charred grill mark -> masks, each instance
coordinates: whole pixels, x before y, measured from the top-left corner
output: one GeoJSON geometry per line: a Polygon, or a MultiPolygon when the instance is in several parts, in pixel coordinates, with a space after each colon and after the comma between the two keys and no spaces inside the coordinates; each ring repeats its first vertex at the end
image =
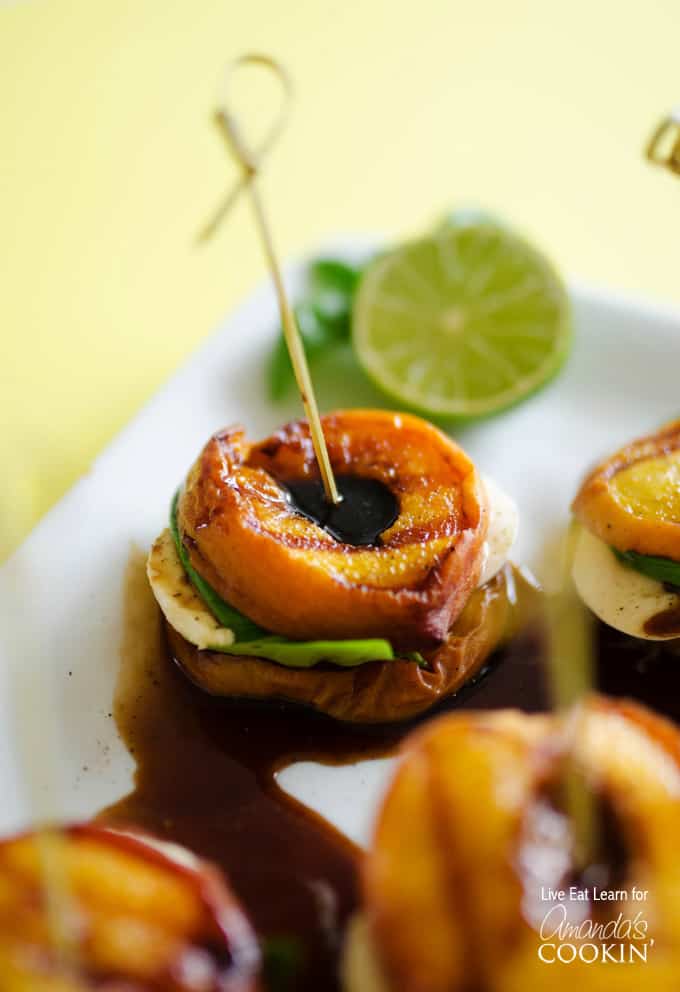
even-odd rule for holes
{"type": "Polygon", "coordinates": [[[269,440],[261,444],[258,449],[261,454],[268,458],[274,458],[278,453],[283,443],[281,439],[274,436],[269,440]]]}

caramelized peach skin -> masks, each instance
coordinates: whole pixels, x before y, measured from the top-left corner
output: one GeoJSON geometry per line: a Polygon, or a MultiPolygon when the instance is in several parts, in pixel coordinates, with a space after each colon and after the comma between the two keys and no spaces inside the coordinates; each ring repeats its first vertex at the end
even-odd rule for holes
{"type": "Polygon", "coordinates": [[[480,670],[492,652],[510,638],[534,608],[537,592],[516,572],[507,566],[484,586],[474,592],[442,645],[425,653],[428,667],[422,668],[412,661],[399,660],[369,663],[353,669],[332,668],[292,669],[262,659],[232,656],[197,649],[166,624],[166,633],[171,653],[191,680],[210,694],[255,699],[279,699],[307,705],[340,720],[361,723],[393,722],[408,719],[426,710],[458,690],[480,670]]]}
{"type": "MultiPolygon", "coordinates": [[[[599,992],[614,989],[672,992],[680,974],[680,859],[676,851],[680,828],[680,734],[675,726],[637,705],[594,697],[587,703],[581,733],[571,753],[579,768],[612,810],[626,850],[619,888],[630,892],[634,886],[649,893],[639,904],[623,900],[602,906],[586,905],[586,918],[615,919],[620,911],[631,919],[639,911],[648,924],[650,945],[647,962],[635,958],[624,966],[600,961],[547,964],[538,957],[541,925],[550,906],[541,895],[540,882],[559,888],[565,874],[549,875],[556,856],[551,847],[536,851],[554,832],[554,826],[536,838],[531,831],[547,788],[559,781],[565,744],[554,716],[527,716],[516,711],[469,713],[441,718],[407,740],[394,781],[383,804],[363,873],[364,906],[373,947],[389,992],[518,992],[529,989],[599,992]]],[[[570,871],[568,841],[559,848],[570,871]]],[[[577,945],[587,943],[588,936],[571,938],[577,945]]]]}
{"type": "Polygon", "coordinates": [[[367,410],[354,410],[325,415],[323,425],[334,472],[377,479],[391,490],[400,505],[396,522],[381,535],[380,546],[366,548],[340,543],[315,523],[295,512],[287,498],[284,483],[319,477],[306,421],[293,422],[258,444],[248,444],[240,427],[219,432],[208,442],[188,476],[178,506],[179,526],[193,566],[228,602],[269,631],[295,639],[387,637],[400,649],[411,650],[442,641],[477,583],[481,569],[481,551],[489,522],[484,488],[472,462],[458,446],[430,424],[409,415],[367,410]]]}
{"type": "Polygon", "coordinates": [[[0,988],[5,992],[83,992],[103,986],[134,992],[196,992],[195,975],[201,970],[204,992],[258,992],[259,952],[251,927],[218,871],[185,853],[182,861],[175,860],[144,837],[84,824],[61,831],[41,842],[29,833],[0,844],[0,988]],[[72,928],[65,929],[67,956],[55,951],[53,930],[49,926],[43,886],[45,853],[41,843],[50,843],[53,873],[60,881],[56,896],[64,904],[57,910],[60,919],[70,913],[72,928]]]}
{"type": "Polygon", "coordinates": [[[680,520],[661,519],[652,515],[643,516],[632,512],[616,498],[612,483],[616,475],[638,463],[656,458],[674,456],[680,449],[680,418],[662,427],[657,433],[635,440],[598,465],[584,480],[572,505],[572,510],[581,523],[603,541],[621,551],[635,551],[641,554],[665,557],[680,561],[680,520]]]}

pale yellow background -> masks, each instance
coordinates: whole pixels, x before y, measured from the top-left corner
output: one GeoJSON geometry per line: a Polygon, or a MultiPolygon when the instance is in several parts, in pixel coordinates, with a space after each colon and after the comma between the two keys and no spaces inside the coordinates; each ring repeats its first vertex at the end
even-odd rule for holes
{"type": "Polygon", "coordinates": [[[381,230],[399,237],[418,230],[450,204],[477,202],[504,214],[544,246],[566,273],[680,303],[680,182],[642,162],[641,146],[655,119],[680,100],[680,7],[677,0],[573,0],[559,4],[543,0],[226,0],[0,0],[0,262],[2,545],[9,549],[90,464],[95,455],[221,318],[263,277],[262,258],[243,204],[213,245],[197,250],[193,237],[232,175],[223,148],[208,121],[224,59],[245,49],[270,49],[289,64],[298,82],[299,101],[292,125],[272,160],[267,180],[281,252],[289,257],[339,230],[381,230]]]}

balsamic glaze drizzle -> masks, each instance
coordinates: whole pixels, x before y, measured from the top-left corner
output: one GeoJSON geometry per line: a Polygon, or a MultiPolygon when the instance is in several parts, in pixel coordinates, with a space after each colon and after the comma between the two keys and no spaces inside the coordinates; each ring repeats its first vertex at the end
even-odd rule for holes
{"type": "Polygon", "coordinates": [[[338,505],[328,504],[321,480],[306,480],[286,482],[290,502],[297,512],[316,523],[341,543],[357,546],[374,546],[380,543],[380,535],[394,523],[399,513],[399,503],[389,488],[377,479],[347,475],[338,475],[335,480],[342,499],[338,505]]]}
{"type": "MultiPolygon", "coordinates": [[[[193,687],[172,663],[159,636],[158,611],[146,581],[142,554],[130,564],[126,598],[127,621],[115,710],[119,730],[137,764],[134,792],[101,814],[103,821],[140,826],[163,838],[180,843],[223,867],[261,937],[292,940],[300,950],[300,968],[289,987],[297,992],[335,992],[339,989],[338,966],[345,923],[359,904],[357,850],[328,823],[284,794],[276,784],[277,769],[295,760],[313,760],[332,765],[391,753],[414,726],[444,711],[514,707],[531,713],[550,708],[543,633],[535,624],[494,655],[479,678],[429,713],[407,724],[367,727],[344,725],[294,706],[249,704],[216,699],[193,687]]],[[[596,688],[613,696],[633,697],[680,723],[680,641],[670,644],[632,639],[598,622],[596,626],[597,653],[596,688]]]]}

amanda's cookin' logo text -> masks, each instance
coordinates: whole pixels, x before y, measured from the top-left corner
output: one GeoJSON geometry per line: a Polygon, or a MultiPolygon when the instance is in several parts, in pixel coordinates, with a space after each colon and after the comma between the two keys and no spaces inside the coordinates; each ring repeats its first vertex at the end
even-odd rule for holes
{"type": "Polygon", "coordinates": [[[631,890],[587,889],[573,886],[565,890],[541,889],[541,901],[551,904],[542,919],[539,933],[540,941],[537,951],[539,959],[546,964],[567,964],[577,961],[587,964],[603,963],[620,964],[647,963],[649,950],[654,946],[654,939],[649,937],[649,928],[644,912],[644,904],[649,892],[634,886],[631,890]],[[616,915],[602,922],[591,919],[588,907],[602,903],[618,904],[633,903],[628,912],[620,909],[616,915]]]}

